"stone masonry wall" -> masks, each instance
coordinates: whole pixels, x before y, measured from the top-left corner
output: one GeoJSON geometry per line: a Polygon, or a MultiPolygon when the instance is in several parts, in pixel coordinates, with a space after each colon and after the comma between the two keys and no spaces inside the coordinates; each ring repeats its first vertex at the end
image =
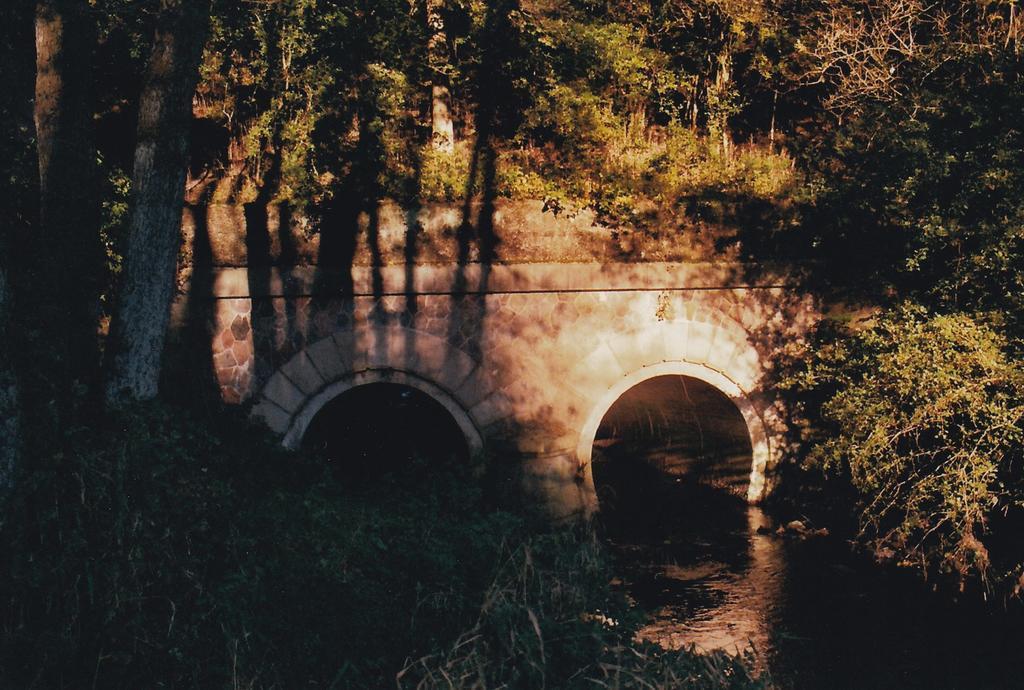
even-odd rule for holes
{"type": "Polygon", "coordinates": [[[191,302],[207,301],[210,307],[212,368],[225,402],[246,403],[293,446],[321,405],[346,387],[362,382],[399,378],[439,398],[482,449],[523,460],[512,472],[525,493],[556,518],[592,509],[594,497],[588,464],[595,426],[623,387],[662,373],[684,373],[704,379],[731,397],[747,421],[755,451],[749,497],[758,501],[769,488],[771,466],[781,446],[780,412],[762,387],[771,354],[780,344],[801,336],[817,316],[813,302],[790,289],[782,277],[740,265],[669,262],[645,263],[573,263],[350,265],[207,266],[200,280],[198,261],[183,290],[179,316],[191,302]]]}

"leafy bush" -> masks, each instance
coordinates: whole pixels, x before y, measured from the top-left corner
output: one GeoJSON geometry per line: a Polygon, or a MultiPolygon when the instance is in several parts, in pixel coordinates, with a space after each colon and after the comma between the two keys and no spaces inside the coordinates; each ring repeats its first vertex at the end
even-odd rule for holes
{"type": "Polygon", "coordinates": [[[547,92],[540,95],[535,105],[526,115],[526,126],[531,132],[531,140],[552,140],[556,149],[560,151],[569,165],[580,165],[596,160],[614,134],[617,118],[606,101],[579,84],[556,84],[547,92]]]}
{"type": "MultiPolygon", "coordinates": [[[[430,201],[453,202],[464,201],[468,191],[470,196],[477,196],[483,193],[481,172],[478,164],[477,175],[471,185],[469,180],[474,152],[468,142],[460,142],[450,152],[427,147],[422,151],[419,188],[421,199],[430,201]]],[[[489,193],[508,198],[539,199],[558,194],[558,185],[542,178],[533,166],[534,162],[523,150],[514,149],[497,153],[494,187],[489,193]]]]}
{"type": "Polygon", "coordinates": [[[906,307],[883,314],[871,327],[823,346],[797,383],[808,391],[825,392],[819,443],[811,452],[809,462],[839,476],[847,476],[859,496],[860,538],[882,557],[892,557],[925,573],[953,575],[962,587],[967,579],[1011,585],[1023,570],[1019,529],[1024,502],[1024,471],[1019,464],[1024,437],[1024,371],[1007,354],[1007,342],[986,325],[965,314],[932,315],[919,308],[906,307]]]}
{"type": "Polygon", "coordinates": [[[568,687],[589,685],[589,677],[620,686],[657,683],[659,678],[688,678],[702,687],[758,687],[744,660],[668,653],[632,645],[633,617],[606,586],[610,577],[603,552],[588,531],[536,532],[524,518],[488,508],[479,482],[464,469],[412,464],[375,482],[354,485],[337,476],[319,459],[283,453],[263,431],[225,413],[213,425],[181,409],[155,404],[134,408],[67,432],[52,457],[38,458],[25,472],[0,524],[0,551],[6,555],[0,579],[0,685],[7,687],[386,687],[398,680],[400,687],[470,687],[498,685],[568,687]]]}

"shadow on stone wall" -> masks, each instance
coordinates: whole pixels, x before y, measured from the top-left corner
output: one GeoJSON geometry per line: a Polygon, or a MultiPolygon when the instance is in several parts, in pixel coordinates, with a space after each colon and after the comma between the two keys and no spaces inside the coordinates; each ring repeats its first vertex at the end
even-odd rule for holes
{"type": "Polygon", "coordinates": [[[501,240],[496,233],[494,218],[497,193],[497,158],[496,141],[514,130],[519,114],[504,104],[502,98],[510,88],[503,78],[505,73],[502,57],[509,47],[504,43],[515,34],[509,25],[509,13],[515,4],[505,0],[488,5],[483,32],[492,39],[484,51],[476,81],[477,105],[474,120],[476,135],[463,203],[462,220],[457,232],[457,268],[451,291],[453,300],[449,339],[477,360],[482,359],[482,341],[486,335],[487,297],[492,266],[499,259],[497,249],[501,240]],[[476,286],[469,286],[466,269],[473,257],[473,244],[476,248],[476,259],[480,266],[479,281],[476,286]],[[478,179],[480,204],[475,226],[471,218],[478,179]]]}
{"type": "Polygon", "coordinates": [[[178,319],[182,326],[176,333],[172,333],[164,357],[166,364],[161,369],[160,389],[167,397],[199,405],[208,412],[220,407],[222,397],[213,359],[212,341],[215,336],[215,302],[209,298],[213,293],[213,256],[205,199],[202,204],[189,207],[185,212],[191,214],[192,235],[188,246],[184,247],[184,254],[188,257],[190,270],[182,312],[178,319]]]}
{"type": "Polygon", "coordinates": [[[281,133],[279,125],[271,135],[273,154],[256,197],[253,201],[244,205],[245,242],[248,288],[251,303],[250,320],[253,348],[252,376],[255,387],[261,385],[283,361],[278,356],[284,341],[299,349],[305,344],[303,339],[293,343],[297,330],[297,307],[294,300],[272,298],[272,276],[276,266],[283,293],[290,288],[297,255],[291,223],[291,210],[286,204],[273,204],[281,179],[281,133]],[[276,234],[271,226],[271,219],[276,216],[276,234]]]}

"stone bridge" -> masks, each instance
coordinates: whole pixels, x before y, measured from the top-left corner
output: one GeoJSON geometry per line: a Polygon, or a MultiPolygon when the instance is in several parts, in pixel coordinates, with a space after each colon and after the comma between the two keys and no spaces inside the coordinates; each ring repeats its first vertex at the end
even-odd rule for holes
{"type": "MultiPolygon", "coordinates": [[[[814,312],[810,301],[786,287],[785,280],[735,264],[676,261],[473,262],[397,263],[375,260],[341,266],[321,266],[295,252],[288,262],[275,259],[262,265],[237,259],[242,245],[253,246],[240,211],[215,221],[186,219],[186,246],[194,246],[190,261],[198,267],[204,254],[209,264],[202,278],[194,268],[178,305],[178,324],[190,304],[207,303],[212,342],[212,367],[224,401],[253,404],[252,410],[291,447],[298,447],[308,426],[324,405],[351,388],[377,382],[401,383],[426,393],[450,412],[475,457],[507,464],[523,496],[554,518],[589,512],[597,505],[590,459],[599,425],[611,406],[632,387],[656,376],[679,375],[705,382],[729,398],[742,416],[751,443],[746,499],[757,503],[771,488],[772,469],[782,448],[780,413],[763,387],[773,349],[804,332],[814,312]]],[[[534,214],[529,222],[551,224],[550,214],[534,214]]]]}

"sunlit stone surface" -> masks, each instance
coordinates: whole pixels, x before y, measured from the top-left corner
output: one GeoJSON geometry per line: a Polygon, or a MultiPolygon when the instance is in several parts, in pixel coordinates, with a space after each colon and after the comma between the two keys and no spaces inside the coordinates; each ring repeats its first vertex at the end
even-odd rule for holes
{"type": "MultiPolygon", "coordinates": [[[[747,500],[758,502],[770,487],[771,468],[780,446],[778,411],[766,393],[765,368],[773,352],[804,333],[817,316],[809,300],[785,287],[784,277],[743,265],[696,263],[501,263],[501,244],[493,264],[472,263],[456,264],[421,263],[411,251],[408,263],[375,266],[367,260],[366,235],[359,236],[348,264],[329,263],[293,232],[291,254],[274,238],[285,234],[268,224],[270,254],[257,263],[250,259],[243,215],[211,208],[200,225],[200,208],[190,209],[185,234],[194,245],[205,237],[216,265],[184,264],[176,321],[180,328],[205,318],[216,384],[227,403],[253,403],[253,411],[289,444],[297,447],[315,414],[335,396],[355,385],[394,381],[429,394],[453,414],[473,451],[520,458],[519,483],[532,503],[555,519],[590,513],[597,506],[590,464],[598,424],[617,399],[638,382],[664,375],[679,375],[723,393],[743,420],[752,451],[745,471],[723,479],[738,487],[745,473],[747,500]]],[[[496,233],[508,233],[510,221],[537,225],[514,228],[518,236],[544,235],[553,216],[521,205],[496,212],[496,233]]],[[[382,216],[381,238],[403,238],[403,215],[382,216]]],[[[568,227],[578,237],[607,230],[576,220],[568,227]]],[[[443,223],[447,216],[435,209],[425,223],[443,223]]]]}

